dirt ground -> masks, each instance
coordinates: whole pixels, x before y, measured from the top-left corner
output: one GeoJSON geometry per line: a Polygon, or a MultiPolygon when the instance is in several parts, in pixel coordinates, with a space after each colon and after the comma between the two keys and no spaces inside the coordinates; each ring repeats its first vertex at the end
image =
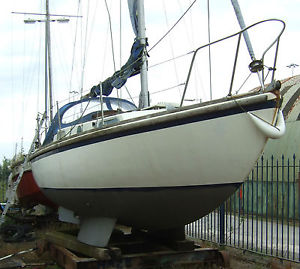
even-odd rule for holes
{"type": "MultiPolygon", "coordinates": [[[[45,223],[41,226],[37,227],[30,234],[31,239],[27,237],[27,241],[11,243],[7,243],[0,239],[0,268],[20,268],[49,269],[57,269],[62,268],[57,266],[48,253],[46,252],[41,255],[38,255],[35,249],[37,240],[41,237],[44,232],[50,230],[56,230],[65,229],[62,224],[53,224],[45,223]],[[29,252],[21,254],[8,258],[3,258],[3,257],[26,250],[33,250],[29,252]]],[[[264,268],[279,269],[300,268],[300,264],[284,261],[274,258],[256,254],[228,247],[223,247],[221,250],[227,251],[229,255],[231,269],[238,269],[242,268],[249,269],[260,269],[264,268]]],[[[201,241],[197,243],[203,247],[217,247],[214,245],[201,241]]]]}
{"type": "Polygon", "coordinates": [[[197,243],[202,247],[212,247],[219,248],[219,250],[225,251],[228,253],[230,261],[230,269],[237,269],[241,268],[250,269],[261,269],[265,268],[276,269],[300,269],[300,263],[298,263],[282,260],[281,259],[264,255],[255,253],[248,251],[230,247],[220,247],[216,244],[204,241],[199,240],[197,243]]]}

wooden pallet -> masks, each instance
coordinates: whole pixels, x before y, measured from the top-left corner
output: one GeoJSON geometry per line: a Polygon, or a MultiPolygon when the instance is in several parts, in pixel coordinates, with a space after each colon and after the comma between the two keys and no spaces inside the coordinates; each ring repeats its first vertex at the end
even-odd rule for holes
{"type": "Polygon", "coordinates": [[[210,248],[202,248],[195,246],[193,242],[187,240],[177,241],[165,244],[150,240],[144,240],[143,238],[130,235],[120,237],[118,241],[111,240],[109,247],[103,248],[93,247],[77,241],[76,237],[68,234],[57,232],[46,233],[45,238],[38,242],[38,252],[42,253],[49,250],[52,257],[61,267],[68,269],[79,269],[83,268],[88,269],[111,269],[115,268],[122,269],[149,268],[182,268],[182,266],[190,268],[226,268],[228,265],[228,259],[225,254],[216,249],[210,248]]]}

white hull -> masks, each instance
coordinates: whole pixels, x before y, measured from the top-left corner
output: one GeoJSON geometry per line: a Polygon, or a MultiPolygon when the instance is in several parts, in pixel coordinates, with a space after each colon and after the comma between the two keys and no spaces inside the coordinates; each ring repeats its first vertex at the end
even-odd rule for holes
{"type": "MultiPolygon", "coordinates": [[[[250,170],[259,156],[266,142],[266,137],[257,130],[247,114],[238,114],[225,117],[168,128],[126,136],[74,148],[45,157],[33,163],[34,174],[42,188],[99,188],[164,187],[189,185],[218,184],[240,182],[249,174],[250,170]]],[[[273,119],[273,108],[265,111],[254,111],[255,115],[265,114],[265,118],[273,119]]]]}
{"type": "Polygon", "coordinates": [[[33,172],[40,188],[58,204],[75,212],[78,216],[93,217],[109,217],[133,226],[157,229],[183,225],[206,214],[220,204],[247,176],[263,150],[268,138],[266,134],[252,118],[254,114],[272,128],[278,108],[264,105],[268,99],[275,99],[274,95],[270,93],[265,96],[264,102],[258,105],[250,98],[243,100],[243,106],[250,109],[250,115],[238,107],[235,102],[229,101],[172,112],[122,123],[103,130],[95,130],[50,145],[33,156],[32,165],[33,172]]]}
{"type": "MultiPolygon", "coordinates": [[[[87,144],[83,142],[79,145],[69,146],[66,150],[51,152],[33,162],[33,172],[41,188],[81,188],[133,188],[154,187],[190,186],[196,185],[233,183],[243,181],[262,152],[268,137],[256,127],[250,116],[245,112],[222,116],[207,120],[201,120],[169,127],[167,124],[154,130],[138,130],[120,137],[104,138],[104,141],[87,144]]],[[[268,108],[251,111],[251,113],[263,119],[271,124],[274,120],[275,108],[268,108]]],[[[150,127],[156,119],[142,119],[144,126],[149,122],[150,127]]],[[[61,148],[58,142],[56,148],[61,148]]]]}

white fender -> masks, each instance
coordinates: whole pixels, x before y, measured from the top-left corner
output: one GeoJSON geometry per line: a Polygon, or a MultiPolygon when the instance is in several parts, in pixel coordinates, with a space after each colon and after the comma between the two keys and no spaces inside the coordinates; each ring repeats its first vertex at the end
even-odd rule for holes
{"type": "Polygon", "coordinates": [[[274,126],[267,122],[263,120],[257,116],[249,112],[246,113],[250,116],[250,118],[256,126],[266,137],[274,139],[278,139],[284,135],[286,128],[284,118],[281,110],[279,110],[277,116],[277,121],[276,126],[274,126]]]}

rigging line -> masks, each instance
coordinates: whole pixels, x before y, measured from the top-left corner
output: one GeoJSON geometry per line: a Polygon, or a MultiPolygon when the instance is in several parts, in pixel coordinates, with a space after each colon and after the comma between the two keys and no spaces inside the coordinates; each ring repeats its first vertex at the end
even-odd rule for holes
{"type": "MultiPolygon", "coordinates": [[[[209,74],[210,90],[210,100],[212,100],[212,76],[211,59],[211,47],[210,45],[208,46],[209,58],[209,74]]],[[[210,0],[207,0],[207,4],[208,20],[208,39],[209,45],[211,43],[211,39],[210,22],[210,3],[209,5],[210,0]]]]}
{"type": "Polygon", "coordinates": [[[14,108],[13,101],[15,98],[15,80],[13,79],[14,73],[14,59],[13,55],[15,55],[14,36],[15,31],[14,30],[14,25],[12,17],[10,17],[10,31],[11,43],[10,50],[11,56],[10,54],[11,64],[11,78],[10,80],[11,84],[11,88],[10,95],[11,93],[10,103],[11,111],[10,115],[12,116],[11,121],[12,125],[11,130],[12,130],[13,138],[15,138],[16,134],[16,125],[15,120],[16,118],[15,109],[12,108],[14,108]]]}
{"type": "MultiPolygon", "coordinates": [[[[108,15],[109,25],[111,41],[111,46],[113,62],[114,68],[114,72],[116,72],[116,64],[114,52],[114,46],[113,37],[112,28],[111,17],[107,3],[107,2],[108,1],[104,0],[106,8],[106,10],[108,15]]],[[[119,91],[117,88],[117,96],[119,99],[119,91]]]]}
{"type": "Polygon", "coordinates": [[[80,93],[82,98],[83,85],[84,81],[84,74],[86,59],[87,40],[87,36],[89,21],[89,17],[90,1],[88,1],[87,11],[87,15],[86,15],[87,17],[85,33],[84,47],[83,60],[82,67],[81,82],[80,93]]]}
{"type": "MultiPolygon", "coordinates": [[[[189,43],[191,43],[194,48],[194,35],[191,35],[189,29],[189,27],[187,25],[187,20],[184,20],[183,22],[185,26],[186,30],[186,32],[185,33],[188,39],[189,43]]],[[[181,12],[183,11],[183,9],[182,4],[180,0],[177,0],[177,2],[181,12]]],[[[189,16],[190,21],[190,25],[192,26],[194,25],[192,20],[193,18],[193,16],[189,16]]],[[[188,2],[191,4],[191,1],[188,2]]],[[[190,28],[192,28],[191,26],[190,28]]]]}
{"type": "Polygon", "coordinates": [[[251,72],[250,72],[246,79],[244,81],[236,92],[237,95],[239,92],[248,80],[252,74],[251,72]]]}
{"type": "MultiPolygon", "coordinates": [[[[119,44],[120,49],[119,53],[120,53],[119,67],[121,70],[122,48],[121,44],[122,34],[122,27],[121,23],[122,19],[122,7],[121,0],[120,0],[119,5],[119,32],[120,46],[119,44]]],[[[121,98],[121,90],[119,89],[117,89],[117,96],[121,98]]],[[[120,107],[120,101],[119,99],[118,103],[119,109],[120,107]]]]}
{"type": "Polygon", "coordinates": [[[168,35],[175,27],[188,12],[196,2],[198,0],[194,0],[192,3],[183,14],[174,24],[158,41],[147,51],[149,52],[153,49],[168,35]]]}
{"type": "MultiPolygon", "coordinates": [[[[171,87],[160,90],[153,92],[151,92],[151,95],[167,91],[172,90],[178,87],[183,86],[186,84],[184,83],[178,83],[180,84],[171,87]]],[[[140,97],[138,96],[134,96],[135,97],[132,97],[136,99],[140,97]]]]}
{"type": "MultiPolygon", "coordinates": [[[[165,1],[163,0],[163,6],[165,18],[167,27],[169,27],[169,25],[166,9],[165,1]]],[[[173,65],[175,73],[176,81],[178,83],[179,83],[179,79],[176,63],[177,62],[173,61],[173,65]]],[[[171,54],[173,59],[175,58],[174,53],[174,48],[172,44],[171,35],[169,35],[169,41],[171,49],[171,54]]],[[[178,87],[178,92],[180,95],[180,90],[178,87]]]]}
{"type": "Polygon", "coordinates": [[[120,26],[119,28],[120,36],[119,35],[120,42],[120,69],[122,66],[122,0],[120,0],[119,3],[120,16],[119,18],[120,24],[119,22],[120,26]]]}
{"type": "Polygon", "coordinates": [[[114,68],[114,72],[116,72],[116,64],[115,62],[114,47],[113,37],[112,30],[111,17],[107,3],[107,2],[108,1],[104,0],[106,8],[107,14],[108,14],[109,26],[110,30],[111,44],[112,53],[113,61],[114,68]]]}
{"type": "Polygon", "coordinates": [[[192,50],[194,51],[191,51],[181,55],[175,57],[161,62],[154,64],[148,67],[149,69],[157,66],[168,62],[177,60],[178,59],[193,53],[196,51],[192,50]]]}
{"type": "Polygon", "coordinates": [[[75,121],[75,122],[67,133],[63,136],[60,138],[62,139],[69,135],[70,133],[71,135],[71,133],[78,123],[80,123],[80,121],[82,118],[88,107],[88,104],[89,106],[91,100],[90,99],[87,103],[86,107],[84,109],[81,113],[81,116],[76,120],[75,121]]]}
{"type": "MultiPolygon", "coordinates": [[[[186,28],[186,35],[189,41],[193,48],[196,47],[195,35],[193,34],[194,30],[194,28],[192,28],[196,25],[194,22],[195,17],[196,16],[192,15],[187,18],[189,19],[184,20],[184,24],[186,28]],[[192,29],[192,31],[189,30],[192,29]]],[[[199,74],[199,76],[194,76],[195,90],[195,97],[197,100],[201,100],[201,98],[199,97],[201,90],[199,90],[199,80],[201,80],[201,72],[199,72],[199,68],[198,65],[195,65],[195,73],[199,74]]],[[[182,6],[181,1],[177,0],[180,6],[182,12],[183,9],[182,6]]],[[[198,11],[196,10],[192,10],[191,13],[195,11],[196,12],[198,11]]],[[[189,3],[193,2],[191,1],[193,0],[189,0],[189,3]]],[[[202,4],[200,2],[198,6],[202,4]]],[[[199,15],[198,13],[195,14],[199,15]]],[[[198,32],[198,27],[197,30],[198,32]]]]}
{"type": "MultiPolygon", "coordinates": [[[[106,61],[106,57],[108,53],[106,53],[107,49],[108,38],[109,26],[107,26],[105,37],[106,37],[105,41],[103,41],[104,47],[102,51],[103,51],[102,62],[105,63],[106,61]]],[[[101,73],[100,77],[104,77],[104,71],[106,70],[105,65],[106,64],[102,64],[102,69],[100,73],[101,73]]]]}
{"type": "Polygon", "coordinates": [[[124,85],[124,86],[129,97],[132,103],[134,103],[136,106],[136,104],[133,99],[133,98],[130,93],[126,85],[124,85]]]}
{"type": "Polygon", "coordinates": [[[184,83],[180,83],[176,85],[168,88],[157,91],[151,93],[152,95],[155,94],[163,92],[177,88],[181,86],[184,86],[186,84],[184,83]]]}
{"type": "MultiPolygon", "coordinates": [[[[120,42],[120,46],[119,44],[120,49],[119,53],[120,55],[119,59],[120,63],[119,67],[121,70],[122,64],[122,0],[120,0],[119,3],[119,11],[120,13],[119,18],[120,24],[119,22],[120,27],[119,25],[119,31],[120,35],[119,36],[120,42]]],[[[120,89],[120,98],[122,98],[122,92],[120,89]]]]}
{"type": "MultiPolygon", "coordinates": [[[[71,91],[72,87],[72,81],[74,69],[75,56],[75,52],[77,40],[77,34],[78,24],[79,18],[77,17],[76,20],[75,31],[75,35],[73,45],[73,52],[72,59],[71,72],[70,76],[69,91],[71,91]]],[[[80,6],[80,0],[78,0],[77,13],[77,15],[79,14],[80,6]]]]}

